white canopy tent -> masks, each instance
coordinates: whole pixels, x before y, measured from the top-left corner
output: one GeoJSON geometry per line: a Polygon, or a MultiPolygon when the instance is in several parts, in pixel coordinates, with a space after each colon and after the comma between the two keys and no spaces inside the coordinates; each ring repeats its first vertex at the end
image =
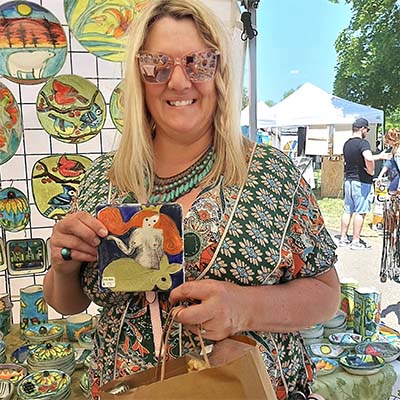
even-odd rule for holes
{"type": "MultiPolygon", "coordinates": [[[[271,107],[267,105],[262,101],[257,102],[257,128],[267,128],[275,125],[275,121],[274,114],[271,107]]],[[[243,126],[249,126],[249,119],[250,105],[244,108],[241,112],[240,125],[243,126]]]]}

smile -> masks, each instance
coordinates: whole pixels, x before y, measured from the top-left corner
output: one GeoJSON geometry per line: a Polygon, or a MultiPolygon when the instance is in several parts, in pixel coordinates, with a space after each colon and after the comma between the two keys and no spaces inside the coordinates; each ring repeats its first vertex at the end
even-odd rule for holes
{"type": "Polygon", "coordinates": [[[168,99],[167,103],[171,106],[179,107],[180,106],[187,106],[192,104],[196,101],[193,99],[189,99],[191,100],[185,100],[169,101],[168,99]]]}

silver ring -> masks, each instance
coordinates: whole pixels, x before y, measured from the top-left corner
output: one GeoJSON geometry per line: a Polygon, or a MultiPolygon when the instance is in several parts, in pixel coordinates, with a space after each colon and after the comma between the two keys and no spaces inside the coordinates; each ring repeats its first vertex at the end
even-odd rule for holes
{"type": "Polygon", "coordinates": [[[63,247],[60,251],[61,257],[64,259],[62,260],[68,261],[72,260],[71,253],[71,249],[66,247],[63,247]]]}

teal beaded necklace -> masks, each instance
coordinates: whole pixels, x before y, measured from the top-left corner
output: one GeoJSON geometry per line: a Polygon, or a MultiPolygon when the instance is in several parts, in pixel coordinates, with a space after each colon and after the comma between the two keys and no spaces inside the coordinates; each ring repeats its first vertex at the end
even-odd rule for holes
{"type": "Polygon", "coordinates": [[[150,197],[149,202],[154,203],[173,202],[199,185],[202,180],[206,177],[211,170],[215,159],[215,154],[213,144],[208,149],[195,163],[179,174],[166,178],[155,177],[154,182],[153,193],[150,197]]]}

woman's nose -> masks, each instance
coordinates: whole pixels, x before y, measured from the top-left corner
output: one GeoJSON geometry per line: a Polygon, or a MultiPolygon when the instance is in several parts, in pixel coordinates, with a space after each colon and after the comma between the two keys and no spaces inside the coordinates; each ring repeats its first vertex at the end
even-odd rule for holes
{"type": "Polygon", "coordinates": [[[181,90],[189,89],[192,84],[191,82],[184,71],[182,66],[178,64],[179,65],[175,65],[172,72],[168,83],[168,89],[181,90]]]}

